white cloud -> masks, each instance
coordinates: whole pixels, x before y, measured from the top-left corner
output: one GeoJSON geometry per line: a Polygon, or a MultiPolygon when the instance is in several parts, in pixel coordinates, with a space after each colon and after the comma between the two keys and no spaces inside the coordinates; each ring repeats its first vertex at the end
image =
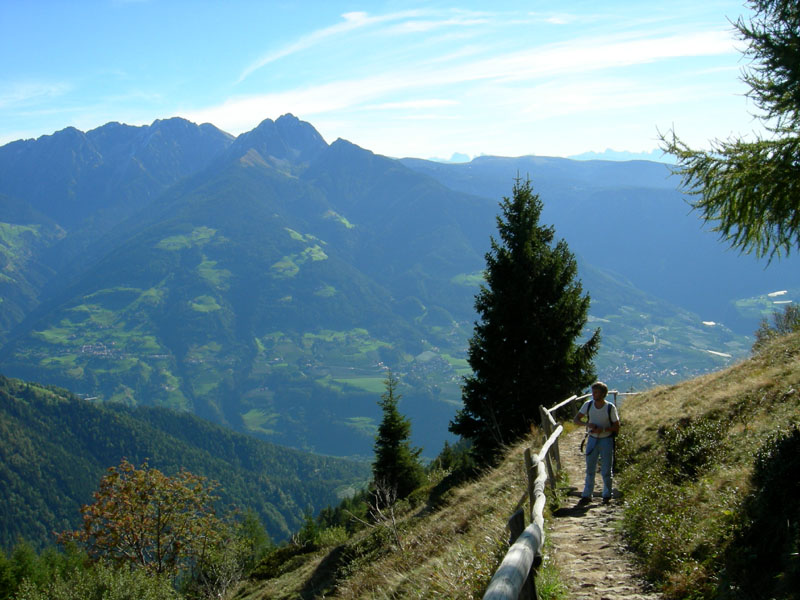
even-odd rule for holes
{"type": "MultiPolygon", "coordinates": [[[[251,128],[267,116],[275,116],[289,112],[308,117],[349,109],[410,110],[451,106],[456,102],[465,106],[469,97],[478,97],[484,105],[501,104],[506,97],[525,96],[527,87],[534,102],[527,104],[527,110],[544,116],[578,111],[664,103],[685,97],[693,91],[683,86],[647,88],[634,81],[620,83],[619,77],[602,80],[601,71],[617,73],[620,68],[691,56],[707,56],[734,52],[731,33],[720,30],[621,39],[617,36],[569,41],[488,56],[471,52],[450,52],[442,62],[443,56],[432,56],[413,65],[386,65],[379,75],[350,78],[259,95],[231,98],[215,106],[186,111],[187,117],[200,122],[207,121],[234,133],[251,128]],[[397,99],[405,94],[420,95],[434,96],[435,100],[397,99]]],[[[317,31],[249,68],[243,77],[272,60],[342,32],[378,23],[416,18],[420,13],[397,13],[376,17],[360,13],[349,13],[341,24],[317,31]]]]}
{"type": "Polygon", "coordinates": [[[364,106],[363,109],[381,110],[414,109],[420,109],[441,108],[454,106],[459,104],[459,102],[451,99],[428,99],[424,100],[414,100],[399,102],[389,102],[364,106]]]}
{"type": "Polygon", "coordinates": [[[365,12],[350,12],[342,15],[343,21],[334,25],[315,31],[300,38],[294,42],[263,56],[246,68],[238,78],[237,83],[240,83],[256,71],[278,60],[304,50],[309,49],[331,38],[347,34],[359,29],[382,23],[413,17],[419,15],[419,11],[405,11],[379,16],[370,16],[365,12]]]}
{"type": "Polygon", "coordinates": [[[49,100],[63,95],[71,90],[72,86],[66,83],[58,82],[13,82],[0,85],[0,109],[21,106],[45,100],[49,100]]]}
{"type": "Polygon", "coordinates": [[[488,24],[489,20],[484,17],[475,17],[459,16],[455,17],[442,19],[427,19],[409,20],[394,26],[387,28],[388,33],[400,34],[429,32],[446,27],[470,27],[488,24]]]}

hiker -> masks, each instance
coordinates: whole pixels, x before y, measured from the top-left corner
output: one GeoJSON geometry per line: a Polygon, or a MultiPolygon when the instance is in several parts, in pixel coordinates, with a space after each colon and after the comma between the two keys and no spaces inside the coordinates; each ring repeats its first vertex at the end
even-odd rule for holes
{"type": "Polygon", "coordinates": [[[584,505],[590,503],[593,492],[598,459],[601,461],[601,473],[603,481],[602,499],[605,504],[610,503],[612,492],[612,468],[614,448],[614,438],[620,427],[618,411],[615,405],[605,400],[609,390],[607,385],[599,381],[591,385],[592,399],[585,402],[572,421],[577,424],[584,424],[587,428],[587,435],[585,452],[586,456],[586,472],[584,489],[578,505],[584,505]]]}

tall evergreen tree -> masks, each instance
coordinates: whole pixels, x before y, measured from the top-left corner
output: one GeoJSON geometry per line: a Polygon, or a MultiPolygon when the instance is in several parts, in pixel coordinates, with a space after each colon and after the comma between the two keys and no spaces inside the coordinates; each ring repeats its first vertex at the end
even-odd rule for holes
{"type": "Polygon", "coordinates": [[[599,329],[584,344],[577,344],[586,323],[590,300],[577,279],[577,262],[563,240],[553,244],[555,229],[539,224],[543,203],[532,190],[530,182],[517,179],[513,188],[513,199],[504,198],[501,204],[502,215],[497,217],[499,241],[492,237],[490,250],[486,255],[486,282],[476,297],[475,305],[479,318],[469,345],[468,358],[473,374],[465,379],[462,396],[463,407],[450,424],[450,431],[473,441],[473,453],[479,462],[491,462],[500,448],[528,432],[531,423],[538,420],[538,406],[565,398],[589,385],[595,377],[592,359],[599,346],[599,329]]]}
{"type": "Polygon", "coordinates": [[[410,442],[411,425],[409,420],[398,411],[398,403],[401,397],[397,392],[398,379],[390,372],[385,381],[386,392],[382,395],[379,404],[383,410],[383,416],[374,445],[375,455],[373,466],[373,477],[376,485],[395,492],[398,499],[406,497],[422,483],[424,472],[419,460],[421,449],[412,448],[410,442]]]}
{"type": "Polygon", "coordinates": [[[698,198],[691,203],[733,247],[760,257],[774,257],[800,249],[800,3],[796,0],[751,0],[746,3],[755,13],[749,22],[741,18],[735,24],[740,39],[749,44],[743,55],[751,60],[741,79],[750,87],[749,96],[761,112],[759,116],[769,133],[768,137],[752,141],[739,138],[712,142],[710,151],[692,150],[673,133],[662,138],[662,149],[678,157],[676,172],[682,176],[684,190],[698,198]]]}

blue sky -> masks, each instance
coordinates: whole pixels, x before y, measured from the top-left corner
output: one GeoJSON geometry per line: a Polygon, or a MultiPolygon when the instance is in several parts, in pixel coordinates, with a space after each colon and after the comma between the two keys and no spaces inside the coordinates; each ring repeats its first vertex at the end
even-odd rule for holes
{"type": "Polygon", "coordinates": [[[329,143],[340,137],[384,155],[449,158],[453,153],[517,156],[529,154],[563,156],[608,149],[642,152],[656,148],[658,131],[674,130],[691,145],[708,146],[708,141],[751,132],[759,126],[738,76],[744,63],[730,22],[745,12],[743,2],[725,0],[607,1],[371,2],[100,0],[47,1],[0,0],[0,144],[51,133],[70,125],[85,131],[113,120],[138,125],[177,115],[237,134],[289,112],[313,124],[329,143]]]}

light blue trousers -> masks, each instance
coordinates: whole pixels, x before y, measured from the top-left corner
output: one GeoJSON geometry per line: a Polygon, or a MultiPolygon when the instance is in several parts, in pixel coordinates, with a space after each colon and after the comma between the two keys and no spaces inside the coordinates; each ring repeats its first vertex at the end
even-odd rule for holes
{"type": "Polygon", "coordinates": [[[612,437],[600,438],[588,437],[586,447],[586,471],[585,484],[582,496],[589,498],[593,495],[598,459],[601,463],[601,474],[603,482],[603,490],[602,494],[603,498],[610,498],[612,494],[612,479],[613,449],[614,441],[612,437]]]}

